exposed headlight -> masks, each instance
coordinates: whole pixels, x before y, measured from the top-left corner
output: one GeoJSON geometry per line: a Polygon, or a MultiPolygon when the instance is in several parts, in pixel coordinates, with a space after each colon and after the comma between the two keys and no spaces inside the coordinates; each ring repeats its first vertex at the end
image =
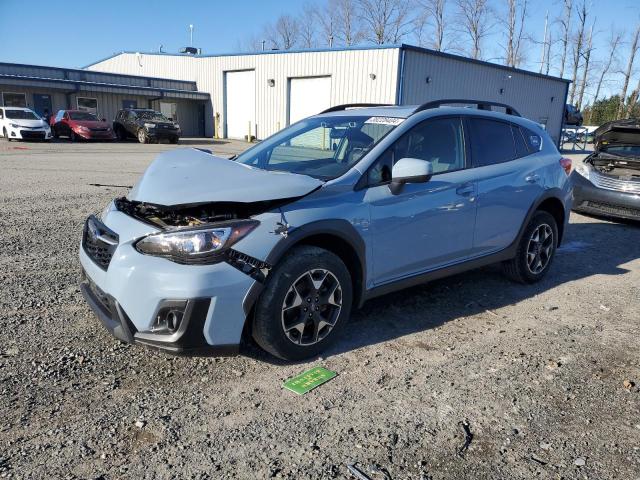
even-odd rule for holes
{"type": "Polygon", "coordinates": [[[89,131],[89,128],[85,126],[81,125],[77,127],[78,130],[85,131],[89,131]]]}
{"type": "Polygon", "coordinates": [[[590,174],[591,168],[586,164],[582,162],[579,162],[575,167],[575,171],[579,174],[586,178],[588,181],[590,178],[590,174]]]}
{"type": "Polygon", "coordinates": [[[148,128],[146,129],[151,129],[156,128],[156,124],[150,123],[144,123],[144,127],[148,128]]]}
{"type": "Polygon", "coordinates": [[[174,124],[174,125],[176,129],[180,129],[180,125],[177,123],[174,124]]]}
{"type": "Polygon", "coordinates": [[[181,264],[206,264],[215,263],[220,260],[222,252],[251,232],[260,223],[256,221],[240,221],[199,228],[169,231],[149,235],[136,242],[135,247],[137,251],[143,254],[162,257],[181,264]]]}
{"type": "Polygon", "coordinates": [[[10,123],[10,125],[11,127],[16,129],[21,127],[21,125],[14,123],[10,123]]]}

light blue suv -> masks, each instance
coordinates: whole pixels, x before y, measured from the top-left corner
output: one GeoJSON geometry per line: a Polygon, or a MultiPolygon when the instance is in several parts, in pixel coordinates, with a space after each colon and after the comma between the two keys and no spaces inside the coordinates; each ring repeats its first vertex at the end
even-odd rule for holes
{"type": "Polygon", "coordinates": [[[478,108],[448,107],[436,102],[420,106],[340,106],[300,121],[251,148],[231,161],[194,149],[180,149],[160,154],[126,197],[116,199],[99,215],[86,220],[80,253],[83,270],[82,293],[103,324],[121,341],[146,345],[174,353],[229,354],[237,352],[242,341],[252,338],[265,350],[280,358],[294,360],[315,356],[338,338],[353,309],[374,296],[500,261],[509,277],[522,283],[537,282],[548,272],[568,221],[571,206],[570,161],[562,158],[548,134],[537,124],[520,117],[512,108],[497,104],[451,100],[449,104],[474,103],[478,108]]]}

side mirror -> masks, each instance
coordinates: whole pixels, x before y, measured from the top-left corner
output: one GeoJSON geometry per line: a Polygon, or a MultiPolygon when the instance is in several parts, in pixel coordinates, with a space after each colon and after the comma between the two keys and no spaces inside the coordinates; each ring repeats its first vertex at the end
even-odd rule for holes
{"type": "Polygon", "coordinates": [[[429,181],[433,174],[433,167],[430,161],[413,158],[402,158],[394,164],[392,171],[392,181],[390,186],[392,193],[396,193],[400,191],[402,187],[405,183],[423,183],[429,181]]]}

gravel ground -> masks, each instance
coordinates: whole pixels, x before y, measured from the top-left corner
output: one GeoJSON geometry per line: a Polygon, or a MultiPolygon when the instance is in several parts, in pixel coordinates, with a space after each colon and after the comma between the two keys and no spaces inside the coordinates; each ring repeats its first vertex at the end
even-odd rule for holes
{"type": "MultiPolygon", "coordinates": [[[[125,144],[50,144],[0,143],[0,324],[5,329],[0,344],[0,477],[21,478],[155,479],[176,478],[350,478],[346,465],[355,462],[374,479],[559,478],[640,479],[640,407],[638,345],[640,310],[640,226],[573,215],[566,240],[547,279],[535,286],[514,285],[503,278],[497,268],[486,268],[379,298],[355,313],[343,339],[322,359],[300,364],[278,363],[250,346],[240,358],[175,358],[140,347],[120,344],[103,330],[79,294],[77,248],[84,218],[127,189],[88,184],[131,185],[157,152],[176,146],[125,144]],[[301,398],[283,390],[281,383],[317,363],[339,372],[337,378],[301,398]],[[473,437],[465,450],[465,425],[473,437]]],[[[244,144],[191,142],[225,156],[244,148],[244,144]]]]}

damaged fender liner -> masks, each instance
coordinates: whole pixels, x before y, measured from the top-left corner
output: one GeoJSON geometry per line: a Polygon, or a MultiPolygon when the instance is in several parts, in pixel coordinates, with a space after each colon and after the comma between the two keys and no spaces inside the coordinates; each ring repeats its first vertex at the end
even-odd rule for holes
{"type": "MultiPolygon", "coordinates": [[[[180,227],[200,227],[210,224],[214,227],[216,223],[250,218],[252,216],[277,208],[298,198],[281,199],[276,201],[265,201],[249,203],[225,202],[219,202],[190,205],[183,205],[170,207],[129,200],[124,196],[113,200],[117,210],[145,223],[164,230],[180,227]]],[[[225,262],[259,282],[264,283],[272,265],[231,248],[228,248],[217,256],[211,258],[212,262],[225,262]]]]}

